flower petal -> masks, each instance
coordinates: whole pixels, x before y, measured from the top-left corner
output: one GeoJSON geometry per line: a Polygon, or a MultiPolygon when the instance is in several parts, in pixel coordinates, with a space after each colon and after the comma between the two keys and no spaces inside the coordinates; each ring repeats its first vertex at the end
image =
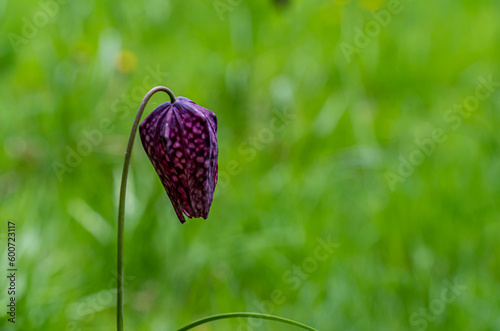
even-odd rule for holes
{"type": "Polygon", "coordinates": [[[189,217],[202,217],[206,219],[213,199],[213,195],[217,179],[218,163],[217,165],[218,147],[216,135],[217,131],[217,119],[214,113],[183,97],[178,97],[174,105],[168,102],[159,106],[141,123],[140,130],[141,139],[145,150],[159,176],[180,221],[185,222],[184,214],[189,217]]]}

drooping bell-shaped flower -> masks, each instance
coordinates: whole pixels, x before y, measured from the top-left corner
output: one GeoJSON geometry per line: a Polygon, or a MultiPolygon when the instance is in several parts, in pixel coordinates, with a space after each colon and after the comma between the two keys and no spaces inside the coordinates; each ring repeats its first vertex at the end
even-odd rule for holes
{"type": "Polygon", "coordinates": [[[215,187],[217,182],[218,166],[217,119],[215,114],[209,110],[198,105],[185,97],[178,97],[174,103],[168,102],[162,104],[146,117],[140,125],[139,132],[143,146],[159,177],[171,201],[177,215],[182,224],[186,221],[183,214],[189,217],[200,217],[207,218],[212,201],[215,187]]]}

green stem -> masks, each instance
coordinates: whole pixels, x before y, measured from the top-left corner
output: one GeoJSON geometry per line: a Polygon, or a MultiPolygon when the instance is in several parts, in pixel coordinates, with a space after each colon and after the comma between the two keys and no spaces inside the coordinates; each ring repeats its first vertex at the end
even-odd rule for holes
{"type": "Polygon", "coordinates": [[[123,331],[123,319],[124,297],[124,285],[123,262],[124,223],[125,201],[126,194],[127,180],[132,150],[137,129],[142,115],[147,103],[153,94],[159,91],[163,91],[169,94],[172,103],[176,102],[176,98],[172,91],[167,88],[162,86],[158,86],[150,90],[143,99],[140,105],[136,116],[133,125],[129,138],[125,156],[122,175],[119,201],[118,224],[118,237],[117,260],[117,331],[123,331]]]}
{"type": "Polygon", "coordinates": [[[240,312],[236,312],[234,313],[226,313],[214,315],[207,317],[203,318],[192,323],[177,330],[178,331],[185,331],[193,328],[200,325],[213,321],[221,319],[234,318],[240,317],[249,318],[256,318],[263,319],[272,320],[296,326],[306,330],[315,331],[319,331],[309,326],[292,320],[277,316],[265,314],[240,312]]]}

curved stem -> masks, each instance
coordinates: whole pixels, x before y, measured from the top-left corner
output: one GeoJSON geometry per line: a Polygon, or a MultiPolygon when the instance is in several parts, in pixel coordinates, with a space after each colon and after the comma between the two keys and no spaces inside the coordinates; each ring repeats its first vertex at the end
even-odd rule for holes
{"type": "Polygon", "coordinates": [[[277,316],[265,314],[240,312],[236,312],[234,313],[226,313],[214,315],[207,317],[203,318],[192,323],[177,330],[178,331],[185,331],[191,329],[195,327],[212,321],[222,319],[242,317],[249,318],[255,318],[271,320],[288,324],[296,326],[306,330],[313,331],[319,331],[309,326],[292,320],[277,316]]]}
{"type": "Polygon", "coordinates": [[[162,86],[158,86],[150,90],[143,99],[140,105],[131,130],[125,155],[122,175],[119,201],[118,224],[118,237],[117,260],[117,331],[123,331],[123,317],[124,295],[123,254],[124,228],[124,222],[125,202],[127,182],[128,173],[133,145],[137,129],[143,112],[147,103],[153,94],[159,91],[163,91],[169,94],[172,103],[176,102],[176,98],[172,91],[167,88],[162,86]]]}

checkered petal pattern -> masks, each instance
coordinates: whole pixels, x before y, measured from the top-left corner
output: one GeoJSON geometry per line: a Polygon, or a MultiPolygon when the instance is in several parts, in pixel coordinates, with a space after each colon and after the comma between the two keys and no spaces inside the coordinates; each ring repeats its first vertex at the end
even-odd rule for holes
{"type": "Polygon", "coordinates": [[[213,199],[213,195],[217,181],[218,167],[217,119],[214,113],[184,97],[178,97],[174,103],[166,102],[158,107],[144,119],[139,128],[139,132],[143,146],[165,189],[171,201],[175,211],[181,223],[185,222],[184,215],[190,217],[202,217],[206,220],[213,199]]]}

